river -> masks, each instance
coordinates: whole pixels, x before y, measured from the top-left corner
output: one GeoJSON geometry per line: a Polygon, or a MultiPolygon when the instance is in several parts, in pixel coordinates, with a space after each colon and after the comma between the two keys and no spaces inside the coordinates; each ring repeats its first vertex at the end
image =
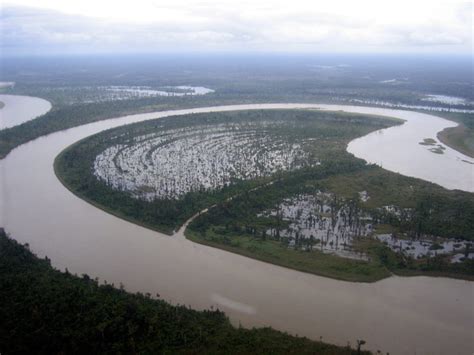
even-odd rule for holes
{"type": "MultiPolygon", "coordinates": [[[[90,205],[72,194],[58,181],[53,172],[53,161],[60,151],[78,140],[100,131],[127,123],[186,113],[246,109],[307,107],[389,115],[406,119],[407,123],[399,127],[386,129],[380,135],[391,137],[390,130],[397,130],[397,135],[404,140],[390,150],[416,151],[427,147],[418,145],[417,135],[402,131],[403,127],[416,127],[408,123],[420,114],[381,108],[298,104],[267,104],[218,107],[134,115],[90,124],[55,133],[24,144],[11,152],[0,164],[2,179],[0,222],[13,237],[23,243],[28,242],[32,251],[41,256],[48,255],[55,267],[80,274],[85,273],[117,285],[122,283],[128,291],[159,293],[163,299],[201,309],[216,306],[227,313],[234,324],[249,326],[269,325],[277,329],[326,341],[342,345],[361,339],[367,340],[366,348],[397,354],[472,354],[474,347],[472,330],[474,326],[474,282],[444,278],[414,277],[409,278],[393,277],[371,284],[343,282],[287,269],[188,241],[181,234],[171,237],[143,228],[112,216],[90,205]],[[405,133],[414,139],[405,141],[405,133]]],[[[473,170],[466,169],[457,171],[444,170],[444,174],[462,175],[462,178],[449,179],[464,186],[473,170]]],[[[446,148],[446,154],[440,155],[429,152],[430,156],[439,158],[437,165],[443,165],[453,154],[466,159],[459,153],[452,153],[446,148]]],[[[359,154],[369,154],[357,139],[349,144],[349,150],[359,154]]],[[[428,130],[416,133],[424,138],[431,138],[432,132],[428,130]]],[[[381,161],[384,167],[390,166],[390,155],[381,161]]],[[[472,167],[462,161],[459,167],[472,167]]],[[[424,114],[423,119],[438,119],[424,114]]],[[[454,125],[449,120],[439,125],[454,125]]],[[[373,144],[372,133],[367,140],[373,144]]]]}
{"type": "Polygon", "coordinates": [[[0,129],[9,128],[20,124],[29,120],[33,119],[46,113],[52,108],[51,103],[43,99],[35,97],[15,95],[8,95],[0,94],[0,102],[2,102],[6,105],[0,109],[0,129]]]}

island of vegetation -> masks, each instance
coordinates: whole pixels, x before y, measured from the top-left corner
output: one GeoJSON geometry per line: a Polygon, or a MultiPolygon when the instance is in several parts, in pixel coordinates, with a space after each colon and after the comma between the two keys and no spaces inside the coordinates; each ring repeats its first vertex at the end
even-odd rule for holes
{"type": "Polygon", "coordinates": [[[471,242],[474,238],[474,199],[470,193],[445,189],[433,184],[387,171],[358,159],[346,152],[347,142],[375,130],[402,123],[398,120],[382,117],[313,110],[252,110],[220,113],[195,114],[149,121],[115,128],[84,139],[62,152],[55,161],[56,174],[69,189],[82,198],[113,214],[152,229],[171,234],[198,212],[214,206],[193,220],[186,231],[186,236],[191,240],[294,269],[343,280],[369,282],[379,280],[393,274],[447,276],[474,279],[474,254],[471,250],[471,242]]]}
{"type": "Polygon", "coordinates": [[[224,313],[216,309],[197,311],[181,305],[172,305],[159,299],[159,295],[133,294],[105,282],[101,283],[87,275],[79,276],[53,269],[48,258],[40,259],[30,252],[28,245],[22,245],[11,239],[0,228],[0,352],[6,354],[137,354],[174,354],[178,353],[193,354],[201,353],[224,354],[369,354],[349,347],[340,347],[287,334],[268,328],[249,329],[233,327],[224,313]]]}
{"type": "Polygon", "coordinates": [[[432,146],[436,145],[437,141],[431,138],[424,138],[422,142],[419,142],[420,145],[432,146]]]}
{"type": "MultiPolygon", "coordinates": [[[[459,124],[455,127],[450,127],[445,129],[437,134],[437,137],[440,142],[474,159],[474,114],[467,112],[440,112],[435,115],[455,122],[459,124]]],[[[418,144],[429,146],[437,144],[436,140],[431,138],[427,138],[418,144]]],[[[431,114],[433,113],[425,110],[420,110],[420,112],[431,114]]]]}
{"type": "Polygon", "coordinates": [[[439,154],[444,154],[444,151],[447,149],[441,144],[437,144],[437,141],[431,138],[426,138],[421,142],[419,142],[420,145],[429,146],[428,150],[434,153],[439,154]]]}

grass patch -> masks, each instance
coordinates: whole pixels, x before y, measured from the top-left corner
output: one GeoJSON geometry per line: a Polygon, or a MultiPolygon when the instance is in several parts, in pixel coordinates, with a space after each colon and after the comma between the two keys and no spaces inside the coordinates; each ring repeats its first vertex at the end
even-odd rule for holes
{"type": "Polygon", "coordinates": [[[376,234],[389,234],[397,232],[398,230],[397,228],[391,225],[387,224],[377,224],[374,229],[376,234]]]}
{"type": "Polygon", "coordinates": [[[335,255],[325,254],[317,250],[317,246],[311,251],[296,250],[284,246],[279,242],[270,239],[264,240],[250,236],[234,234],[223,235],[209,229],[204,234],[188,229],[185,232],[186,238],[194,242],[218,248],[241,255],[288,268],[317,275],[350,282],[376,282],[393,274],[406,277],[415,276],[446,277],[474,281],[474,260],[467,260],[461,263],[451,264],[447,255],[442,255],[432,258],[416,260],[394,252],[378,240],[368,237],[354,240],[353,245],[354,250],[369,256],[369,261],[361,261],[344,258],[335,255]]]}
{"type": "Polygon", "coordinates": [[[243,235],[233,235],[225,236],[218,234],[211,230],[207,231],[204,235],[187,229],[185,234],[188,239],[195,242],[222,249],[259,260],[270,263],[304,272],[346,281],[359,282],[374,282],[390,276],[390,272],[382,264],[375,260],[367,261],[361,261],[344,258],[335,255],[325,254],[317,250],[316,246],[313,251],[306,251],[296,250],[284,246],[279,242],[272,240],[263,240],[243,235]]]}

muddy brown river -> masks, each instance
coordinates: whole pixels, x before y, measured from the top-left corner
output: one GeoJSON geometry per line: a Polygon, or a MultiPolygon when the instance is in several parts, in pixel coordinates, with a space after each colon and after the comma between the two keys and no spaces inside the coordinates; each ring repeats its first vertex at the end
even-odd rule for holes
{"type": "Polygon", "coordinates": [[[40,98],[27,96],[0,94],[0,102],[4,102],[4,106],[0,110],[0,129],[9,128],[20,124],[26,121],[33,119],[46,113],[50,110],[52,106],[50,102],[40,98]]]}
{"type": "MultiPolygon", "coordinates": [[[[404,172],[401,159],[396,153],[394,163],[387,156],[380,162],[380,155],[372,156],[370,144],[384,143],[382,158],[394,149],[385,151],[386,145],[394,144],[392,134],[404,139],[395,144],[399,150],[423,160],[425,147],[417,145],[418,136],[429,138],[444,126],[454,125],[452,122],[412,112],[377,108],[297,104],[259,104],[195,109],[135,115],[90,124],[45,136],[18,147],[0,162],[1,188],[0,223],[17,241],[30,243],[31,250],[41,256],[48,255],[55,267],[80,274],[85,273],[117,285],[122,283],[128,291],[159,293],[163,299],[201,309],[213,306],[225,311],[234,323],[246,326],[269,326],[291,333],[342,345],[361,339],[367,340],[366,348],[396,354],[472,354],[474,350],[474,283],[446,278],[412,277],[393,277],[371,284],[343,282],[287,269],[188,241],[180,233],[171,237],[135,225],[108,214],[77,198],[60,183],[53,172],[53,161],[61,150],[80,139],[100,131],[127,123],[176,114],[243,109],[308,107],[387,115],[407,119],[405,125],[366,136],[367,145],[362,145],[364,138],[351,142],[348,149],[357,156],[382,164],[385,168],[416,177],[416,169],[404,172]],[[420,127],[409,123],[419,120],[435,120],[423,132],[403,134],[403,126],[415,131],[420,127]],[[389,138],[380,141],[378,135],[389,138]]],[[[429,152],[428,159],[441,167],[430,179],[447,187],[470,190],[473,176],[471,165],[460,161],[465,157],[447,148],[445,156],[429,152]],[[454,164],[455,170],[450,172],[443,164],[454,164]]]]}

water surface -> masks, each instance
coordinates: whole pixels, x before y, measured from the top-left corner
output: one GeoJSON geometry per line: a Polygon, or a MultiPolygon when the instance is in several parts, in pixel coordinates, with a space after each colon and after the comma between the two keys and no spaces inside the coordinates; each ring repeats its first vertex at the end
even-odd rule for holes
{"type": "Polygon", "coordinates": [[[50,110],[52,106],[51,103],[43,99],[35,97],[14,95],[8,95],[0,94],[0,102],[2,102],[6,105],[2,108],[0,108],[0,129],[12,127],[20,124],[26,121],[33,119],[46,113],[50,110]]]}

